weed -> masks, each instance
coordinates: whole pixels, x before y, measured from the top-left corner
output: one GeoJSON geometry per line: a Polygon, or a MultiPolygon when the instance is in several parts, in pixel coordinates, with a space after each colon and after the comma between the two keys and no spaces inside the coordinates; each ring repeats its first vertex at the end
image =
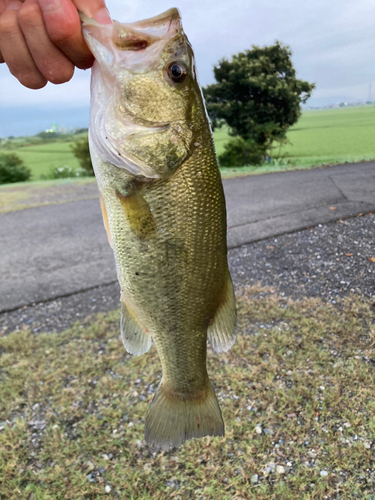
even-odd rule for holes
{"type": "Polygon", "coordinates": [[[29,498],[32,492],[35,500],[43,499],[101,498],[107,495],[101,473],[122,499],[225,499],[291,500],[372,498],[375,493],[374,448],[375,428],[373,390],[374,367],[373,352],[375,330],[372,306],[359,297],[350,296],[337,307],[317,299],[294,300],[281,298],[271,289],[257,287],[241,289],[238,293],[239,335],[237,343],[229,353],[217,356],[209,349],[208,368],[223,411],[226,428],[226,438],[207,438],[189,441],[178,450],[158,453],[146,447],[143,441],[144,422],[148,407],[160,379],[160,363],[155,349],[140,357],[132,357],[125,352],[119,337],[118,312],[97,316],[95,323],[78,324],[63,333],[34,335],[28,331],[15,332],[0,340],[0,499],[29,498]]]}

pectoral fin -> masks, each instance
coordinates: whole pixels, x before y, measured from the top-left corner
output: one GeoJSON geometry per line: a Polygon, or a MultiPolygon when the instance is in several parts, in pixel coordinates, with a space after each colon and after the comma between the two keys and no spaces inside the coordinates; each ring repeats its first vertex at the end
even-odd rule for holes
{"type": "Polygon", "coordinates": [[[137,188],[130,190],[129,194],[124,195],[116,190],[116,194],[121,203],[126,218],[129,223],[132,230],[140,239],[145,239],[155,237],[157,234],[156,224],[152,213],[149,206],[144,198],[137,188]]]}
{"type": "Polygon", "coordinates": [[[228,277],[222,295],[222,299],[213,319],[208,328],[208,340],[214,350],[218,353],[226,352],[229,351],[236,341],[236,334],[235,330],[236,324],[236,316],[235,299],[233,287],[231,279],[228,273],[228,277]]]}
{"type": "Polygon", "coordinates": [[[131,308],[122,301],[121,304],[121,320],[120,324],[121,330],[121,336],[125,349],[130,353],[136,356],[146,353],[150,348],[152,344],[152,338],[140,322],[131,308]]]}

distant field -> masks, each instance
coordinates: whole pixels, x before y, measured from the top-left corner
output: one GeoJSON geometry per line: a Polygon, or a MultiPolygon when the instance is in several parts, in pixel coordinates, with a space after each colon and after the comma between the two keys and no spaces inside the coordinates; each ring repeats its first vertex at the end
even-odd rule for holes
{"type": "Polygon", "coordinates": [[[32,180],[39,180],[42,175],[47,175],[52,168],[68,165],[73,168],[79,168],[79,165],[78,161],[73,154],[70,147],[74,142],[55,142],[57,143],[46,144],[34,146],[19,148],[16,152],[22,159],[25,163],[32,171],[32,180]]]}
{"type": "MultiPolygon", "coordinates": [[[[290,166],[305,167],[322,164],[333,163],[353,162],[365,160],[375,159],[375,106],[356,107],[311,111],[305,111],[296,125],[290,128],[287,136],[289,143],[280,150],[276,145],[274,151],[274,157],[290,158],[290,166]]],[[[228,131],[224,128],[214,132],[214,137],[218,155],[222,152],[225,144],[229,140],[228,131]]],[[[270,170],[285,169],[285,166],[272,165],[268,167],[250,167],[245,170],[255,170],[264,172],[266,168],[270,170]]]]}
{"type": "MultiPolygon", "coordinates": [[[[274,157],[276,161],[261,167],[254,167],[250,166],[238,168],[223,168],[222,173],[224,177],[247,173],[258,173],[299,168],[308,168],[315,165],[350,162],[375,159],[375,106],[354,107],[312,111],[305,111],[296,125],[291,128],[288,133],[288,144],[281,149],[276,145],[274,149],[274,157]]],[[[42,175],[47,175],[52,168],[68,165],[73,168],[80,167],[70,148],[74,141],[65,142],[61,141],[33,145],[27,144],[23,146],[21,141],[15,140],[11,150],[17,153],[32,170],[32,181],[40,180],[42,175]]],[[[214,138],[217,151],[219,155],[223,152],[225,143],[230,139],[227,128],[223,128],[214,132],[214,138]]]]}
{"type": "Polygon", "coordinates": [[[73,168],[79,168],[79,164],[71,149],[74,142],[81,139],[86,136],[86,132],[81,134],[64,135],[57,139],[52,139],[44,140],[37,136],[33,136],[21,138],[16,138],[11,141],[5,141],[0,144],[0,152],[9,153],[16,153],[32,171],[32,181],[37,181],[48,175],[52,169],[67,165],[73,168]]]}

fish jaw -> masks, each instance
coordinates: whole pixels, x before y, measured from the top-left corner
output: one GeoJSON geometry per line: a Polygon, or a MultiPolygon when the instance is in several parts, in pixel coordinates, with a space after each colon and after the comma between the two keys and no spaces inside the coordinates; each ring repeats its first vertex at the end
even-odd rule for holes
{"type": "Polygon", "coordinates": [[[110,24],[103,25],[82,15],[83,31],[85,39],[96,58],[92,71],[91,94],[90,147],[96,150],[103,159],[135,176],[155,179],[169,177],[192,154],[194,147],[195,123],[192,118],[200,100],[200,91],[196,79],[194,59],[190,44],[183,32],[179,13],[177,9],[171,9],[165,13],[150,19],[136,23],[124,24],[115,21],[110,24]],[[189,73],[184,83],[172,84],[166,75],[169,67],[175,60],[188,69],[189,73]]]}

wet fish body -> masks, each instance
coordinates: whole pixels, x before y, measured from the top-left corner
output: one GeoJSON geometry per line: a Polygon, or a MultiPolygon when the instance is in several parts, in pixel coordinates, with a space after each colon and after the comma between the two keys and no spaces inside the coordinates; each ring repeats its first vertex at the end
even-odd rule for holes
{"type": "Polygon", "coordinates": [[[96,58],[92,73],[90,137],[90,150],[100,193],[103,219],[114,254],[121,291],[121,334],[125,348],[134,355],[143,354],[155,343],[163,369],[162,380],[146,419],[145,440],[164,450],[179,445],[189,438],[224,434],[224,426],[219,406],[206,370],[206,353],[207,337],[216,352],[228,351],[235,341],[234,331],[236,318],[233,288],[227,264],[225,201],[210,128],[196,74],[192,49],[182,29],[179,11],[172,9],[161,15],[138,23],[101,25],[83,16],[83,30],[85,38],[96,58]]]}

